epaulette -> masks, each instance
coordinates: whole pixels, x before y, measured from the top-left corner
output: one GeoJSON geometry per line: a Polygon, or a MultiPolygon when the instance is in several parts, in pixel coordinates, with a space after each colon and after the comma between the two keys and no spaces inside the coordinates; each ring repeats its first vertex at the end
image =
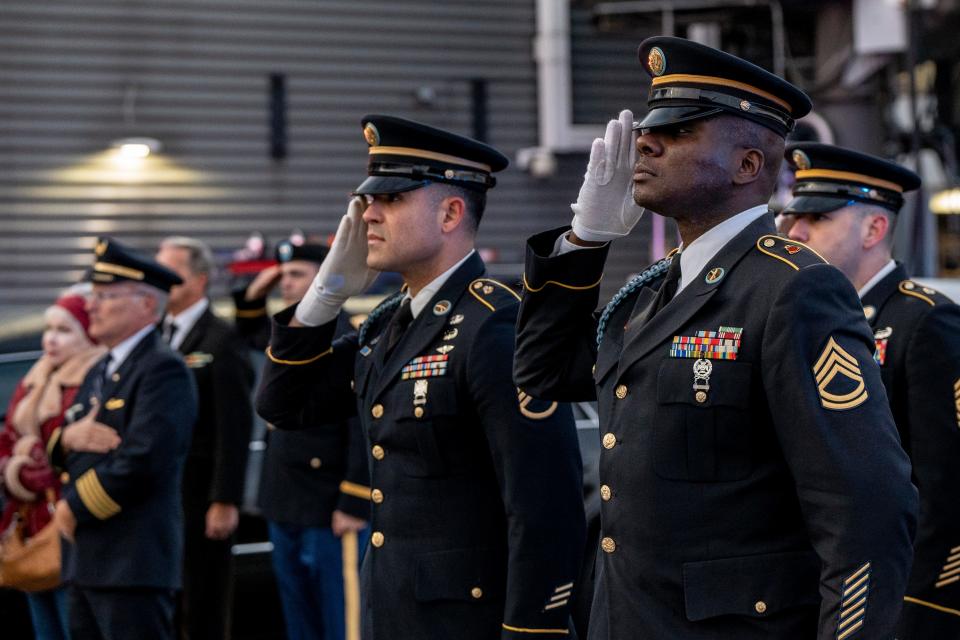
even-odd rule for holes
{"type": "Polygon", "coordinates": [[[899,293],[920,299],[932,306],[936,306],[936,304],[950,302],[950,298],[934,289],[911,280],[904,280],[899,283],[898,288],[899,293]]]}
{"type": "Polygon", "coordinates": [[[757,240],[756,248],[762,253],[786,264],[795,270],[815,264],[827,263],[826,259],[816,251],[807,245],[776,235],[764,235],[757,240]]]}
{"type": "Polygon", "coordinates": [[[358,340],[361,345],[366,344],[366,334],[376,321],[384,315],[398,307],[406,294],[406,290],[401,290],[386,298],[370,312],[366,319],[361,325],[358,332],[358,340]]]}
{"type": "Polygon", "coordinates": [[[507,285],[495,280],[488,278],[478,278],[470,283],[468,290],[474,298],[491,311],[495,311],[498,306],[502,306],[506,303],[512,303],[520,301],[520,295],[507,285]]]}
{"type": "Polygon", "coordinates": [[[601,344],[606,327],[610,317],[625,298],[642,286],[665,274],[671,263],[675,252],[671,252],[669,256],[662,259],[652,265],[626,283],[608,303],[605,307],[599,319],[596,338],[597,346],[601,344]]]}

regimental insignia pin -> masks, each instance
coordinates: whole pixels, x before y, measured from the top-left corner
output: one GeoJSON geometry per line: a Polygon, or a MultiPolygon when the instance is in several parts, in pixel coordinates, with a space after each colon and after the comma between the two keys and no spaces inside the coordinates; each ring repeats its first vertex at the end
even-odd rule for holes
{"type": "Polygon", "coordinates": [[[458,333],[458,329],[453,328],[444,332],[443,336],[443,340],[452,340],[457,337],[458,333]]]}
{"type": "Polygon", "coordinates": [[[464,314],[456,314],[450,318],[449,323],[451,325],[457,325],[463,322],[464,318],[464,314]]]}
{"type": "Polygon", "coordinates": [[[793,255],[799,252],[801,249],[799,246],[790,244],[786,244],[788,245],[785,245],[785,249],[789,254],[793,255]]]}
{"type": "Polygon", "coordinates": [[[864,313],[865,317],[868,321],[873,319],[876,314],[876,309],[873,305],[868,305],[864,307],[864,313]]]}
{"type": "Polygon", "coordinates": [[[666,70],[666,56],[660,47],[653,47],[649,52],[647,62],[651,73],[655,76],[662,76],[666,70]]]}
{"type": "Polygon", "coordinates": [[[380,136],[377,127],[371,123],[367,123],[364,129],[363,134],[366,142],[371,146],[378,146],[380,142],[380,136]]]}
{"type": "Polygon", "coordinates": [[[478,281],[473,284],[473,287],[475,290],[479,290],[483,288],[483,283],[479,281],[478,281]]]}
{"type": "Polygon", "coordinates": [[[869,397],[857,359],[840,346],[831,336],[826,346],[812,369],[822,406],[831,410],[848,410],[863,404],[869,397]]]}
{"type": "Polygon", "coordinates": [[[885,339],[889,338],[892,334],[892,327],[887,327],[876,330],[874,334],[875,339],[885,339]]]}
{"type": "Polygon", "coordinates": [[[442,354],[446,354],[453,350],[455,348],[454,345],[442,345],[436,349],[437,352],[442,354]]]}
{"type": "Polygon", "coordinates": [[[434,315],[440,316],[449,313],[451,307],[451,303],[446,300],[441,300],[434,305],[433,310],[434,315]]]}
{"type": "Polygon", "coordinates": [[[797,149],[792,152],[792,159],[794,164],[798,170],[806,170],[810,169],[812,165],[808,156],[805,152],[799,149],[797,149]]]}
{"type": "Polygon", "coordinates": [[[720,281],[724,277],[725,271],[722,267],[715,267],[708,272],[705,277],[705,282],[708,284],[714,284],[720,281]]]}
{"type": "Polygon", "coordinates": [[[483,292],[485,295],[489,295],[493,293],[494,289],[495,288],[491,285],[487,285],[483,286],[483,292]]]}

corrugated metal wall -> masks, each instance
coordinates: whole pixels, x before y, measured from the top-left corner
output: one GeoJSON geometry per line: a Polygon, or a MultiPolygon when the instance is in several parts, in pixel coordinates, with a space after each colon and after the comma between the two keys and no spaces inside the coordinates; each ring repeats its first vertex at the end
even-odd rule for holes
{"type": "MultiPolygon", "coordinates": [[[[471,78],[488,81],[489,141],[513,157],[518,148],[537,145],[536,69],[530,51],[535,27],[534,0],[313,0],[85,0],[3,0],[0,13],[0,305],[44,304],[82,273],[97,234],[109,234],[149,251],[169,233],[200,236],[222,253],[235,248],[256,228],[275,241],[297,226],[310,233],[331,233],[344,210],[348,193],[364,174],[366,148],[358,124],[363,113],[384,112],[411,117],[467,134],[471,133],[471,78]],[[273,72],[287,75],[289,154],[282,162],[270,159],[268,77],[273,72]],[[165,148],[135,168],[117,165],[106,150],[114,138],[132,134],[157,137],[165,148]],[[419,104],[416,95],[421,88],[436,95],[433,105],[419,104]]],[[[541,181],[511,167],[491,194],[479,244],[499,250],[504,272],[520,272],[524,238],[531,232],[568,221],[586,160],[584,155],[560,157],[558,174],[541,181]]],[[[606,279],[607,294],[649,258],[643,233],[618,245],[606,279]]],[[[589,42],[577,48],[590,54],[589,42]]]]}

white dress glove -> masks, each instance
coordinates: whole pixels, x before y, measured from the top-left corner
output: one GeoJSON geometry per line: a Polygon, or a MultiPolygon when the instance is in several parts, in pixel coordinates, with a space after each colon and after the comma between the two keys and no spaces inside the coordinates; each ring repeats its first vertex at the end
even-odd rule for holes
{"type": "Polygon", "coordinates": [[[367,266],[367,226],[362,217],[367,205],[364,197],[354,197],[349,204],[347,213],[342,218],[331,247],[308,291],[297,307],[295,315],[299,322],[307,326],[319,326],[336,318],[347,299],[366,290],[380,272],[367,266]]]}
{"type": "Polygon", "coordinates": [[[619,118],[608,122],[604,139],[594,139],[584,180],[576,202],[570,206],[575,214],[572,224],[574,234],[580,239],[596,242],[606,242],[628,235],[642,216],[644,209],[635,204],[632,194],[634,167],[636,160],[636,140],[632,128],[633,116],[631,111],[625,110],[620,113],[619,118]]]}

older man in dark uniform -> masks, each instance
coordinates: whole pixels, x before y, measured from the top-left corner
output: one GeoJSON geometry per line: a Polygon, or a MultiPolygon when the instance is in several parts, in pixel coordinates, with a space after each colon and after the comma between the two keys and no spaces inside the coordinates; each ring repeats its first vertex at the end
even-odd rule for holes
{"type": "Polygon", "coordinates": [[[532,637],[557,638],[569,635],[568,610],[584,537],[580,458],[570,407],[536,399],[516,389],[510,379],[518,295],[508,286],[486,277],[484,264],[473,247],[487,191],[508,159],[485,144],[405,119],[369,115],[362,120],[370,155],[369,173],[340,224],[332,249],[303,302],[277,315],[257,410],[280,428],[301,421],[306,407],[328,416],[359,414],[370,446],[372,535],[362,570],[363,640],[445,638],[475,639],[532,637]],[[407,286],[377,307],[357,333],[334,341],[335,319],[346,298],[365,289],[379,269],[402,273],[407,286]]]}
{"type": "Polygon", "coordinates": [[[68,425],[50,441],[49,450],[54,460],[63,463],[70,478],[54,517],[63,535],[75,543],[64,549],[63,577],[71,587],[69,596],[71,636],[76,639],[173,639],[174,591],[181,586],[183,538],[180,480],[198,407],[193,378],[181,359],[164,342],[156,327],[165,307],[167,292],[182,281],[175,273],[105,237],[96,244],[94,263],[86,275],[94,287],[88,303],[91,336],[110,349],[108,353],[88,374],[77,394],[78,404],[68,410],[68,425]],[[119,434],[119,445],[107,453],[82,453],[84,439],[103,437],[105,425],[119,434]]]}
{"type": "Polygon", "coordinates": [[[767,206],[782,158],[784,136],[811,107],[804,93],[762,69],[717,50],[678,38],[656,37],[641,43],[640,60],[653,78],[648,113],[632,136],[630,111],[608,125],[605,139],[595,141],[572,226],[536,235],[529,241],[515,370],[522,391],[553,400],[597,397],[600,411],[602,528],[589,640],[657,639],[891,638],[909,571],[917,500],[873,355],[873,342],[855,294],[843,275],[803,245],[777,237],[767,206]],[[595,316],[607,242],[628,233],[640,214],[639,204],[676,220],[684,245],[630,282],[595,316]]]}
{"type": "Polygon", "coordinates": [[[815,142],[787,146],[786,157],[797,174],[793,200],[783,209],[790,226],[789,238],[807,243],[846,275],[858,292],[875,339],[875,355],[903,444],[913,463],[913,478],[920,491],[920,509],[913,567],[896,636],[900,640],[918,640],[930,638],[960,638],[960,513],[954,492],[960,485],[960,310],[947,296],[910,280],[905,268],[892,259],[893,232],[905,192],[919,188],[920,178],[911,170],[866,154],[815,142]]]}
{"type": "Polygon", "coordinates": [[[242,500],[248,450],[253,418],[251,395],[254,376],[247,349],[230,325],[213,313],[207,291],[214,267],[213,254],[206,244],[194,238],[176,236],[163,239],[155,260],[179,276],[184,282],[172,288],[161,329],[170,346],[180,352],[194,375],[198,390],[199,408],[183,479],[183,503],[185,523],[184,568],[184,589],[178,601],[180,636],[185,640],[220,640],[229,637],[233,584],[233,535],[239,523],[239,506],[242,500]]]}

